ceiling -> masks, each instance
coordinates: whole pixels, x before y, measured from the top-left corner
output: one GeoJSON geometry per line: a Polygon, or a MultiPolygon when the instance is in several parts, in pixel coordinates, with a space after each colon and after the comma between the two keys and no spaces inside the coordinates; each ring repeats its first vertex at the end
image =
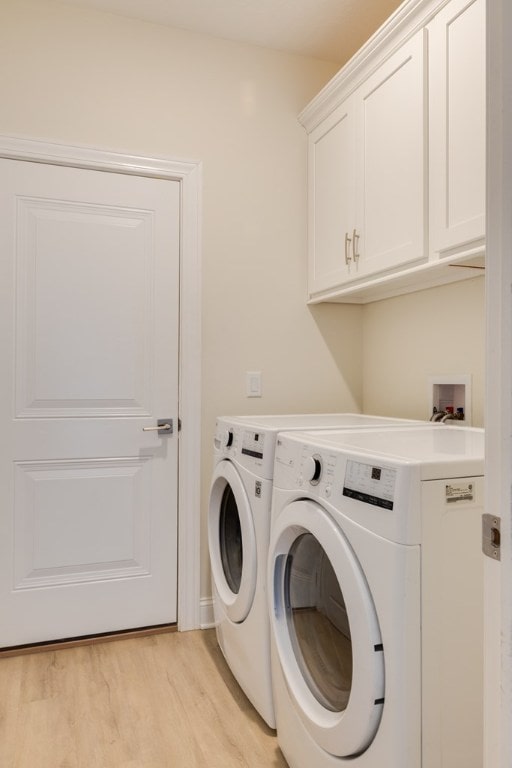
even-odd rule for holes
{"type": "Polygon", "coordinates": [[[82,6],[232,40],[344,64],[400,4],[402,0],[62,0],[68,4],[82,6]]]}

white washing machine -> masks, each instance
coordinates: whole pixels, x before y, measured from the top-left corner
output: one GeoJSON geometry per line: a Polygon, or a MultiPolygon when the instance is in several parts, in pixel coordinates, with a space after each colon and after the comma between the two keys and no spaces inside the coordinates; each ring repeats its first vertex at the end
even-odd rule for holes
{"type": "Polygon", "coordinates": [[[266,588],[266,576],[275,445],[278,433],[283,430],[310,429],[393,427],[429,423],[358,414],[312,414],[308,415],[288,415],[221,417],[217,419],[214,442],[214,467],[209,501],[208,524],[209,548],[212,572],[212,585],[214,616],[218,641],[226,660],[239,684],[258,712],[270,727],[275,727],[271,680],[269,624],[266,588]]]}
{"type": "Polygon", "coordinates": [[[420,429],[378,430],[280,434],[276,448],[268,577],[272,672],[278,743],[292,768],[482,768],[482,646],[483,624],[481,521],[484,486],[484,431],[430,425],[420,429]]]}

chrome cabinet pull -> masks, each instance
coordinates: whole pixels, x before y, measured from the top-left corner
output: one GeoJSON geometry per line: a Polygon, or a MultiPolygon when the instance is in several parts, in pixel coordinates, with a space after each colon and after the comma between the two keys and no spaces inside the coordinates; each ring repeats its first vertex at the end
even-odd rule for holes
{"type": "Polygon", "coordinates": [[[144,432],[151,431],[157,431],[159,435],[162,434],[173,434],[173,419],[159,419],[157,422],[157,426],[151,426],[142,428],[144,432]]]}
{"type": "Polygon", "coordinates": [[[351,239],[348,234],[349,233],[346,233],[345,238],[345,262],[348,266],[351,260],[350,251],[350,247],[351,239]]]}
{"type": "Polygon", "coordinates": [[[360,255],[358,251],[358,245],[359,237],[360,237],[356,230],[356,229],[353,230],[352,244],[353,254],[353,258],[354,262],[358,261],[360,255]]]}

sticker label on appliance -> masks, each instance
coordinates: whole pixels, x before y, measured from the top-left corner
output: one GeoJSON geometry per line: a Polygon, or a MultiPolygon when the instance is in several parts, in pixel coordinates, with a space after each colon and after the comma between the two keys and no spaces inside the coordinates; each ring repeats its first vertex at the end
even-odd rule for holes
{"type": "Polygon", "coordinates": [[[393,510],[396,478],[397,471],[391,468],[367,464],[349,460],[347,463],[343,491],[343,495],[363,502],[389,510],[393,510]]]}
{"type": "Polygon", "coordinates": [[[446,503],[454,503],[462,501],[474,501],[474,483],[470,481],[466,482],[462,481],[457,481],[459,482],[445,485],[445,497],[446,503]]]}

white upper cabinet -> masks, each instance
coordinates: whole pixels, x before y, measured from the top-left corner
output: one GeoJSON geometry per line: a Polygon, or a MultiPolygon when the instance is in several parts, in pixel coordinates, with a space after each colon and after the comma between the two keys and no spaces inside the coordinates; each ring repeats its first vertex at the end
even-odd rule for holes
{"type": "Polygon", "coordinates": [[[430,116],[430,251],[441,255],[453,249],[463,250],[482,243],[485,235],[485,198],[486,180],[485,157],[485,101],[486,97],[485,78],[485,0],[453,0],[440,11],[429,26],[430,76],[429,108],[430,116]]]}
{"type": "Polygon", "coordinates": [[[424,34],[420,32],[391,57],[310,134],[309,141],[309,286],[312,294],[394,266],[422,259],[425,251],[424,219],[426,136],[424,97],[424,34]]]}
{"type": "Polygon", "coordinates": [[[345,281],[352,255],[352,232],[356,224],[355,201],[356,170],[355,163],[355,110],[353,98],[348,98],[309,136],[309,167],[308,172],[310,183],[308,233],[310,242],[309,283],[312,291],[322,291],[345,281]]]}
{"type": "Polygon", "coordinates": [[[485,167],[485,0],[408,0],[305,109],[299,118],[309,135],[308,186],[308,297],[311,302],[328,301],[368,302],[481,274],[484,239],[485,167]]]}
{"type": "Polygon", "coordinates": [[[427,192],[425,166],[427,143],[425,99],[424,32],[420,31],[383,64],[356,92],[359,115],[356,147],[357,155],[357,205],[355,231],[356,244],[349,277],[365,276],[401,265],[422,260],[425,256],[425,228],[424,205],[427,192]]]}

